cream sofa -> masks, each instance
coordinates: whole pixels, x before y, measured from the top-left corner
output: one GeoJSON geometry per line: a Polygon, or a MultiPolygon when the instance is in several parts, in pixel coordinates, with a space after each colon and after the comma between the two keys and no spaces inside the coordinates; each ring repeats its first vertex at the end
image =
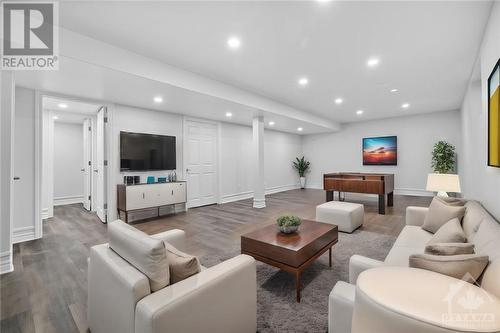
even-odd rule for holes
{"type": "MultiPolygon", "coordinates": [[[[127,333],[138,332],[142,333],[193,332],[256,332],[256,271],[254,259],[250,256],[240,255],[210,268],[204,269],[199,273],[181,281],[151,293],[149,279],[133,266],[123,259],[106,244],[93,246],[90,251],[88,278],[88,322],[91,333],[127,333]]],[[[185,251],[185,233],[180,230],[172,230],[151,236],[167,241],[181,251],[185,251]]]]}
{"type": "Polygon", "coordinates": [[[408,267],[408,259],[411,254],[423,253],[426,245],[433,235],[420,227],[424,221],[428,208],[418,207],[408,207],[406,213],[406,224],[384,262],[357,255],[351,256],[349,268],[349,283],[339,281],[334,287],[329,296],[329,332],[334,333],[361,332],[456,332],[460,331],[475,332],[500,332],[500,225],[477,201],[469,201],[465,204],[466,210],[462,225],[469,242],[475,244],[475,253],[489,255],[490,262],[478,282],[480,287],[437,273],[408,267]],[[450,311],[451,315],[464,304],[463,298],[449,293],[455,289],[466,295],[477,295],[483,303],[476,309],[466,310],[474,319],[484,313],[493,314],[493,322],[481,320],[476,323],[466,322],[460,323],[448,321],[446,311],[450,311]]]}

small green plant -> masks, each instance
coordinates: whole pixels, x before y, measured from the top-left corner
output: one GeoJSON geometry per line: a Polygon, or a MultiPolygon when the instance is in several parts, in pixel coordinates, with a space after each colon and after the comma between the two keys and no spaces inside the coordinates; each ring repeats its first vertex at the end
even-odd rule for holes
{"type": "Polygon", "coordinates": [[[299,159],[297,156],[295,161],[292,162],[293,166],[298,172],[300,177],[304,177],[305,174],[309,168],[310,164],[310,162],[306,160],[304,156],[301,156],[303,157],[299,159]]]}
{"type": "Polygon", "coordinates": [[[445,174],[454,171],[455,163],[455,147],[451,144],[445,141],[438,141],[434,146],[432,153],[432,167],[435,173],[441,173],[445,174]]]}
{"type": "Polygon", "coordinates": [[[279,217],[278,217],[276,221],[277,225],[281,227],[299,226],[301,224],[301,220],[298,216],[292,215],[283,215],[279,217]]]}

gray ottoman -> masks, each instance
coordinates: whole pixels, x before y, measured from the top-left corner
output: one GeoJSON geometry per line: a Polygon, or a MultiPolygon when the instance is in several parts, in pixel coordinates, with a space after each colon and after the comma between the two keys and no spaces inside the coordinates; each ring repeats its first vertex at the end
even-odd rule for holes
{"type": "Polygon", "coordinates": [[[337,225],[339,231],[351,233],[363,224],[364,216],[364,206],[361,204],[336,201],[330,201],[317,206],[316,209],[316,221],[333,224],[337,225]]]}

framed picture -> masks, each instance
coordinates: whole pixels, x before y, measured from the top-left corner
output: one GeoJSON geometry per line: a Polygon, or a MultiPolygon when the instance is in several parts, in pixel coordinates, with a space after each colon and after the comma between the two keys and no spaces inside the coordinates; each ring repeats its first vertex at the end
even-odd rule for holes
{"type": "Polygon", "coordinates": [[[381,137],[363,138],[362,142],[363,156],[363,165],[397,165],[397,136],[384,136],[386,137],[381,137]]]}
{"type": "Polygon", "coordinates": [[[500,59],[499,59],[488,79],[488,166],[496,167],[500,167],[500,59]]]}

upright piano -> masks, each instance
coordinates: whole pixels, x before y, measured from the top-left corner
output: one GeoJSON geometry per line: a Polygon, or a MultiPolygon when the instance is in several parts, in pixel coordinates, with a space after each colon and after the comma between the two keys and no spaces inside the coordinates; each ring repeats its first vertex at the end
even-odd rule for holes
{"type": "Polygon", "coordinates": [[[387,206],[393,206],[394,178],[394,174],[359,173],[329,173],[324,175],[324,189],[326,192],[326,200],[330,201],[334,200],[334,192],[339,191],[339,200],[345,200],[345,192],[372,194],[378,194],[378,202],[379,214],[385,214],[386,198],[387,195],[387,206]],[[344,198],[342,198],[341,193],[344,193],[344,198]]]}

